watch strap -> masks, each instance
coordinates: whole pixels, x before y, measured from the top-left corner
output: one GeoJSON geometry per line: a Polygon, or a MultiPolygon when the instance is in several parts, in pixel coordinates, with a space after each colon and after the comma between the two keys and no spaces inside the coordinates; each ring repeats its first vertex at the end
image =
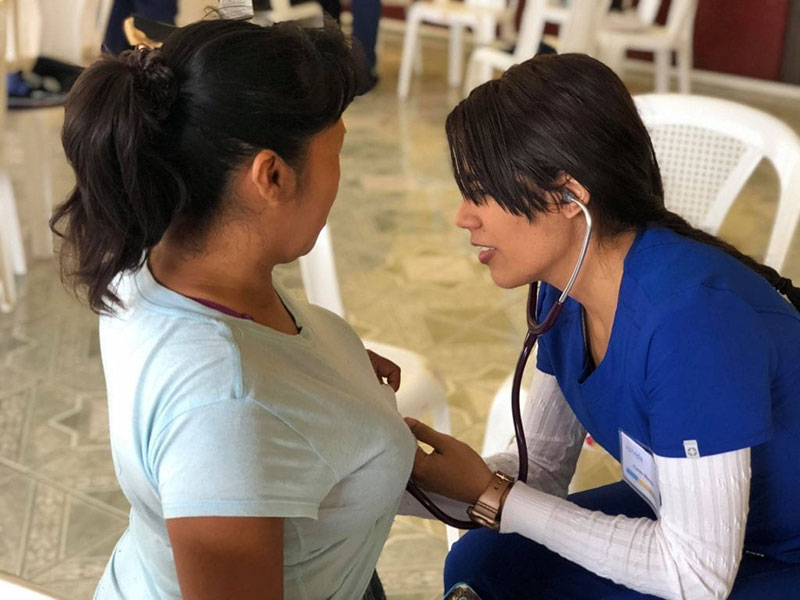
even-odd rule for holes
{"type": "Polygon", "coordinates": [[[489,485],[474,505],[468,508],[467,512],[471,519],[477,523],[490,529],[498,530],[500,526],[500,516],[502,507],[506,497],[515,480],[502,472],[496,471],[493,475],[489,485]]]}

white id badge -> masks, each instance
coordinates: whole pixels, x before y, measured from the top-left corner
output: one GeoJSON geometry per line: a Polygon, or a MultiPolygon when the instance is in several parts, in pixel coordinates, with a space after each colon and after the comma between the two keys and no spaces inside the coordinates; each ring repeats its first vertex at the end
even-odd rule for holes
{"type": "Polygon", "coordinates": [[[659,516],[661,503],[655,460],[651,452],[620,429],[619,433],[620,441],[620,452],[623,478],[651,507],[659,516]]]}

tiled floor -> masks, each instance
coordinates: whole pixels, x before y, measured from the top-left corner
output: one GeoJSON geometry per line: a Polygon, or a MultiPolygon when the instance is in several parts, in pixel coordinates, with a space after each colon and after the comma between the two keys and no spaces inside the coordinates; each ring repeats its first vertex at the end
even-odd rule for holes
{"type": "MultiPolygon", "coordinates": [[[[410,100],[398,103],[394,93],[401,38],[385,34],[382,46],[381,83],[373,93],[357,100],[345,116],[349,132],[344,150],[342,187],[330,219],[343,295],[351,323],[366,337],[407,347],[428,356],[447,384],[455,434],[479,448],[489,401],[514,363],[524,327],[523,290],[505,291],[495,287],[476,259],[466,234],[453,227],[453,216],[460,199],[450,174],[442,122],[459,95],[444,86],[445,46],[435,40],[426,45],[424,76],[414,80],[410,100]]],[[[117,487],[108,449],[107,413],[98,351],[96,318],[61,286],[52,260],[31,261],[21,302],[13,313],[0,316],[0,569],[39,583],[64,599],[89,599],[107,558],[127,519],[126,502],[117,487]]],[[[443,527],[435,523],[399,518],[378,567],[391,600],[433,600],[441,591],[441,567],[446,551],[443,527]]],[[[759,169],[723,228],[723,236],[756,255],[763,251],[773,212],[776,183],[769,169],[759,169]]],[[[30,225],[35,207],[35,184],[23,181],[21,139],[30,115],[10,116],[6,149],[25,222],[30,225]]],[[[745,101],[778,115],[800,129],[800,108],[796,103],[699,86],[696,91],[745,101]]],[[[56,189],[62,198],[72,180],[58,148],[59,112],[48,115],[46,138],[38,143],[57,160],[56,189]]],[[[800,250],[794,245],[785,272],[800,278],[800,250]]],[[[300,281],[295,268],[281,269],[283,282],[299,291],[300,281]]],[[[632,91],[647,91],[647,79],[630,79],[632,91]]]]}

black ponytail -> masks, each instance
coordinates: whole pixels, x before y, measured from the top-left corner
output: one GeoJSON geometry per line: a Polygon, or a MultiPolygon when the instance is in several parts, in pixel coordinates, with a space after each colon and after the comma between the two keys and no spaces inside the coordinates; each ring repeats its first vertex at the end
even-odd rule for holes
{"type": "Polygon", "coordinates": [[[736,248],[712,235],[693,227],[681,217],[665,209],[663,186],[658,164],[649,134],[625,85],[613,71],[599,61],[582,54],[540,55],[510,68],[500,78],[477,87],[447,116],[446,129],[455,179],[464,198],[479,205],[489,196],[508,212],[534,219],[536,214],[552,209],[547,193],[558,189],[562,175],[566,173],[581,183],[592,195],[590,207],[598,239],[607,239],[626,231],[638,230],[653,222],[691,239],[719,248],[761,275],[800,310],[800,290],[775,270],[739,252],[736,248]]]}
{"type": "Polygon", "coordinates": [[[78,293],[84,290],[90,307],[97,313],[112,313],[121,303],[112,286],[118,273],[140,269],[146,256],[167,232],[196,247],[201,244],[223,210],[230,175],[248,159],[264,149],[271,149],[296,170],[301,168],[311,138],[336,122],[355,95],[358,73],[356,60],[338,27],[329,24],[319,29],[305,29],[287,22],[265,28],[239,21],[216,20],[197,23],[174,31],[159,50],[135,49],[117,57],[105,56],[82,73],[67,98],[62,142],[77,179],[75,187],[51,218],[51,229],[63,239],[61,256],[62,278],[70,280],[78,293]]]}
{"type": "Polygon", "coordinates": [[[76,283],[86,285],[89,306],[97,312],[108,310],[120,301],[109,287],[118,272],[140,268],[144,253],[161,239],[176,211],[187,202],[187,191],[180,176],[159,151],[159,139],[162,134],[162,125],[177,97],[177,81],[158,51],[139,49],[123,52],[119,58],[107,55],[82,74],[67,100],[62,140],[68,160],[78,176],[77,184],[64,203],[57,207],[51,220],[52,230],[65,241],[61,257],[71,258],[70,273],[76,283]],[[63,222],[63,231],[57,228],[63,222]]]}

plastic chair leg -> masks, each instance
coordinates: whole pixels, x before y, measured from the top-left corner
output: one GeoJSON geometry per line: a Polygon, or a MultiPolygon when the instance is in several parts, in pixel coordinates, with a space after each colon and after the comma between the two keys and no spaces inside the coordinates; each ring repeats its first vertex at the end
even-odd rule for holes
{"type": "Polygon", "coordinates": [[[446,533],[448,549],[449,551],[452,547],[459,539],[461,534],[460,530],[454,527],[448,525],[446,528],[446,533]]]}
{"type": "Polygon", "coordinates": [[[667,93],[669,90],[669,72],[671,65],[671,50],[659,50],[655,52],[655,93],[667,93]]]}
{"type": "Polygon", "coordinates": [[[6,248],[0,246],[0,312],[6,313],[11,311],[16,301],[16,289],[11,261],[6,248]]]}
{"type": "Polygon", "coordinates": [[[27,274],[27,269],[19,219],[12,185],[6,172],[0,170],[0,241],[5,246],[6,259],[9,263],[12,272],[18,275],[23,275],[27,274]]]}
{"type": "Polygon", "coordinates": [[[682,45],[676,52],[676,56],[678,68],[679,84],[679,89],[680,93],[685,94],[691,93],[691,73],[693,62],[693,51],[691,41],[682,45]]]}
{"type": "Polygon", "coordinates": [[[414,71],[415,75],[420,76],[423,71],[422,48],[422,42],[418,37],[414,53],[414,71]]]}
{"type": "Polygon", "coordinates": [[[6,192],[11,191],[6,176],[2,173],[3,184],[0,193],[0,312],[9,312],[16,302],[15,263],[14,256],[19,238],[19,224],[16,218],[16,209],[13,196],[6,192]]]}
{"type": "Polygon", "coordinates": [[[415,50],[417,49],[418,39],[419,20],[413,10],[413,6],[409,11],[405,34],[401,61],[398,79],[398,97],[404,99],[408,97],[410,84],[411,70],[414,59],[415,50]]]}
{"type": "Polygon", "coordinates": [[[449,59],[448,82],[451,87],[457,87],[461,82],[463,63],[463,25],[459,24],[454,24],[450,27],[449,50],[449,59]]]}
{"type": "Polygon", "coordinates": [[[471,91],[475,86],[475,82],[477,78],[476,71],[479,65],[479,61],[475,59],[474,51],[468,61],[465,76],[463,90],[462,92],[464,97],[468,96],[471,91]]]}

